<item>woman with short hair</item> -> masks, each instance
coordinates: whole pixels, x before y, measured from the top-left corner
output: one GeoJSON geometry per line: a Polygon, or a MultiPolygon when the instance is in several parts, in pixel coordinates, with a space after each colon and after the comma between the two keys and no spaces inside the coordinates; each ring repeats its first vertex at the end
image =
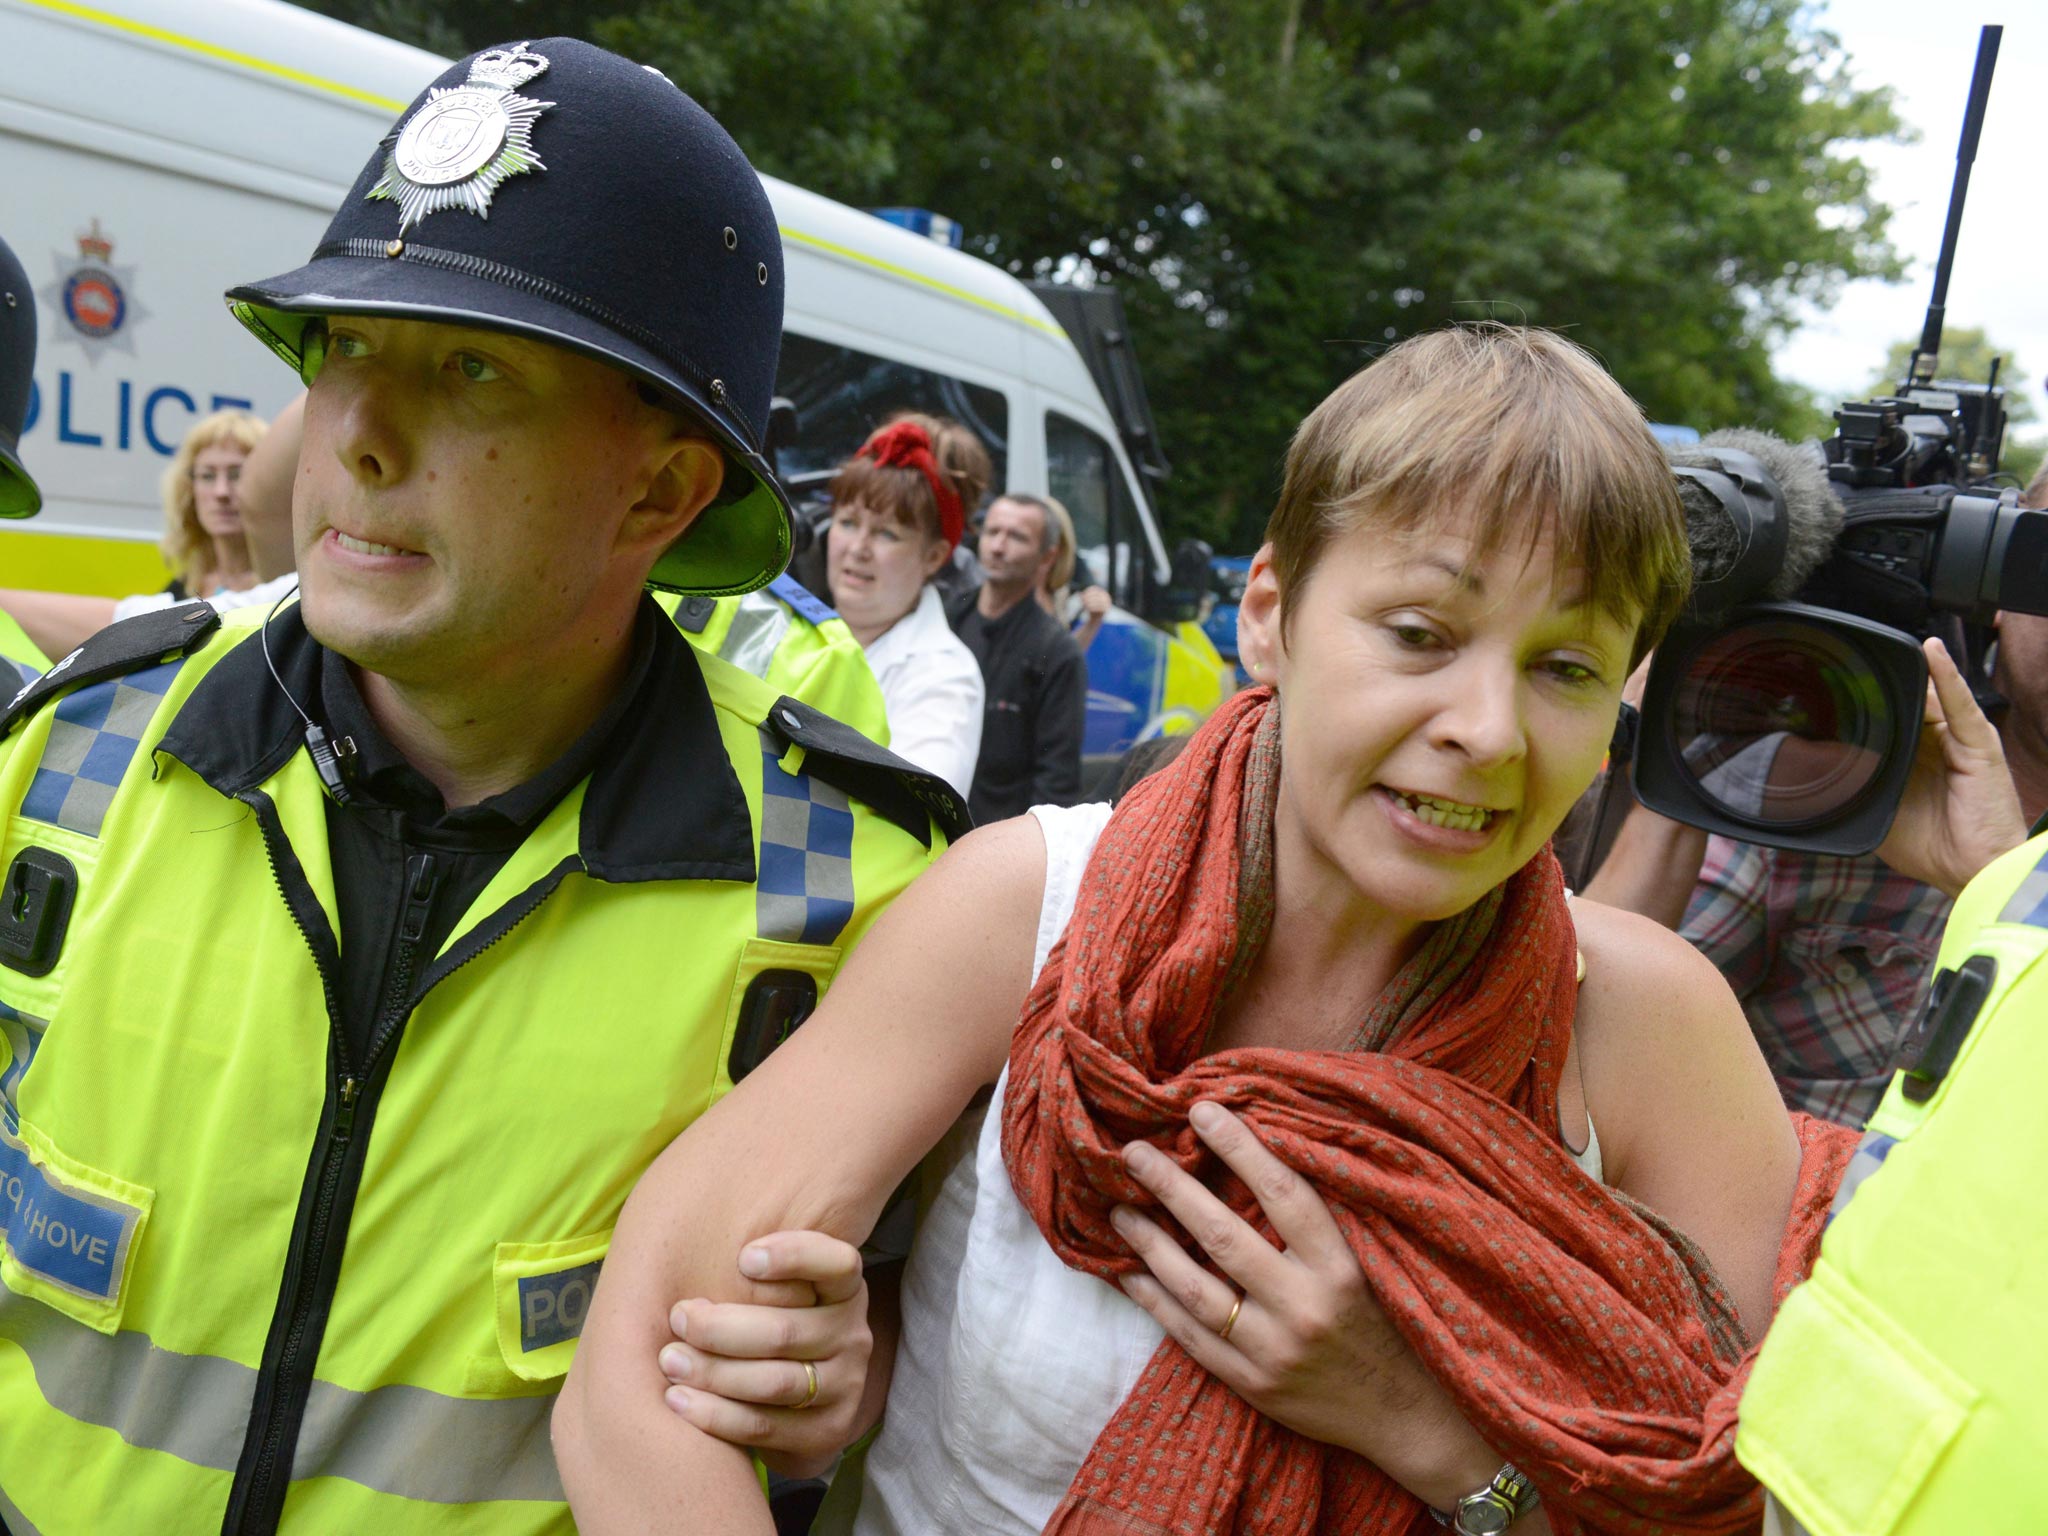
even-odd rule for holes
{"type": "Polygon", "coordinates": [[[1249,688],[1220,708],[1177,759],[1109,807],[1043,808],[968,836],[885,913],[812,1019],[662,1156],[625,1209],[555,1427],[580,1528],[596,1534],[667,1498],[672,1530],[766,1531],[744,1455],[661,1419],[660,1396],[688,1426],[793,1456],[826,1454],[886,1414],[861,1471],[841,1478],[819,1529],[862,1533],[1423,1532],[1436,1519],[1461,1531],[1754,1530],[1760,1496],[1732,1455],[1734,1403],[1777,1296],[1810,1265],[1853,1135],[1785,1112],[1727,984],[1688,944],[1652,922],[1567,896],[1549,838],[1607,755],[1627,675],[1674,617],[1690,583],[1684,524],[1670,472],[1635,405],[1582,350],[1549,333],[1481,325],[1412,338],[1345,383],[1303,423],[1240,610],[1249,688]],[[899,1182],[933,1149],[901,1300],[901,1342],[870,1360],[854,1251],[899,1182]]]}
{"type": "Polygon", "coordinates": [[[941,597],[933,582],[960,542],[969,512],[978,505],[994,473],[987,452],[969,428],[943,418],[905,412],[876,431],[836,472],[829,491],[834,508],[827,529],[827,578],[834,607],[864,648],[882,692],[892,752],[943,779],[965,797],[978,760],[985,693],[980,667],[948,623],[941,597]]]}

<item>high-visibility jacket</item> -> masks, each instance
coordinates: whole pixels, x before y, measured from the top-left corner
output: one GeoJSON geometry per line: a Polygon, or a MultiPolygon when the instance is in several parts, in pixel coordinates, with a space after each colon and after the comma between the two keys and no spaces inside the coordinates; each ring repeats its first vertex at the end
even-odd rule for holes
{"type": "MultiPolygon", "coordinates": [[[[0,906],[0,1510],[15,1536],[184,1536],[233,1531],[523,1533],[573,1530],[550,1452],[548,1418],[624,1198],[655,1155],[729,1087],[736,1041],[801,988],[826,986],[849,946],[942,843],[918,797],[937,794],[874,747],[655,626],[654,707],[525,839],[433,956],[417,956],[373,1060],[354,1062],[332,1018],[337,957],[326,799],[294,711],[252,638],[261,616],[236,615],[194,655],[176,626],[212,630],[211,610],[183,609],[115,625],[36,689],[83,684],[0,718],[7,898],[0,906]]],[[[272,659],[296,698],[316,699],[317,650],[290,607],[270,624],[272,659]]]]}
{"type": "Polygon", "coordinates": [[[1737,1455],[1810,1536],[1980,1536],[2048,1530],[2048,1393],[2048,1226],[2041,1209],[2048,1178],[2048,1116],[2041,1111],[2048,1055],[2048,836],[1993,863],[1959,897],[1947,927],[1931,996],[1902,1052],[1903,1067],[1874,1116],[1839,1198],[1812,1278],[1791,1293],[1773,1324],[1741,1403],[1737,1455]]]}
{"type": "Polygon", "coordinates": [[[799,699],[886,746],[890,738],[883,698],[863,648],[837,612],[786,573],[761,590],[736,597],[716,598],[659,594],[657,599],[696,649],[716,656],[765,681],[777,693],[799,699]]]}

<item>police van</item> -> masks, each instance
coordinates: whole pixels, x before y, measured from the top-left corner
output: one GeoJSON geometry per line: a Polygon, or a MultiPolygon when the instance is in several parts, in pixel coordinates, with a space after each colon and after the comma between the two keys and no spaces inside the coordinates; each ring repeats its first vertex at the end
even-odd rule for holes
{"type": "MultiPolygon", "coordinates": [[[[351,185],[368,147],[447,61],[274,0],[0,0],[0,228],[37,285],[40,343],[23,458],[44,489],[45,509],[33,522],[0,527],[0,584],[116,595],[161,587],[159,478],[187,428],[205,412],[237,405],[269,417],[294,393],[292,379],[227,316],[220,294],[235,281],[300,265],[351,185]]],[[[1099,763],[1139,739],[1189,728],[1224,697],[1229,670],[1194,620],[1200,547],[1170,560],[1122,434],[1073,339],[1029,288],[990,264],[794,186],[765,178],[786,246],[787,317],[777,391],[796,405],[795,425],[778,442],[781,470],[795,480],[829,469],[891,411],[915,407],[969,423],[991,448],[999,486],[1055,494],[1074,514],[1084,564],[1118,603],[1093,645],[1086,755],[1099,763]]]]}

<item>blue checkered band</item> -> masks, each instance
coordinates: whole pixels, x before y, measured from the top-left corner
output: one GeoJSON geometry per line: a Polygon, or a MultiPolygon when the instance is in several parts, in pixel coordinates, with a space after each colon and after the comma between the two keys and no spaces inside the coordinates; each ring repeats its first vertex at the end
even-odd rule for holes
{"type": "Polygon", "coordinates": [[[1862,1183],[1879,1169],[1897,1143],[1897,1139],[1874,1131],[1865,1134],[1840,1183],[1828,1217],[1829,1224],[1844,1210],[1862,1183]]]}
{"type": "Polygon", "coordinates": [[[2000,922],[2048,928],[2048,855],[2044,855],[2042,859],[2021,883],[1999,916],[2000,922]]]}
{"type": "Polygon", "coordinates": [[[46,1028],[45,1020],[21,1013],[0,1002],[0,1041],[4,1041],[8,1053],[4,1063],[0,1065],[0,1123],[11,1129],[15,1127],[19,1085],[32,1060],[46,1028]]]}
{"type": "Polygon", "coordinates": [[[87,687],[65,696],[54,707],[49,739],[20,811],[23,816],[97,837],[121,779],[134,758],[141,739],[182,663],[180,659],[87,687]]]}
{"type": "Polygon", "coordinates": [[[782,765],[782,743],[763,731],[761,838],[757,885],[757,930],[763,938],[821,946],[834,944],[854,913],[852,858],[853,816],[845,794],[804,772],[789,773],[782,765]]]}

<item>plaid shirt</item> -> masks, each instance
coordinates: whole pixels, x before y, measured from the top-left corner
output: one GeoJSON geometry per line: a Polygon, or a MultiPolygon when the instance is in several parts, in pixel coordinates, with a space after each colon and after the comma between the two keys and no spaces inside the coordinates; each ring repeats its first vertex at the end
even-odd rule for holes
{"type": "Polygon", "coordinates": [[[1738,996],[1788,1107],[1859,1127],[1876,1107],[1890,1078],[1895,1046],[1914,1016],[1931,971],[1951,902],[1940,891],[1896,873],[1874,855],[1838,858],[1771,849],[1714,836],[1680,931],[1718,966],[1738,996]]]}

